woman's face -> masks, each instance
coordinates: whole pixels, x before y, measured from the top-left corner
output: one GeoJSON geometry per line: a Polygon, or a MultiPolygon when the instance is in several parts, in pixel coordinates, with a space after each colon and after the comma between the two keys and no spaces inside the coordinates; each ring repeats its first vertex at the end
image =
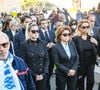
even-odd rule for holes
{"type": "Polygon", "coordinates": [[[71,32],[70,34],[69,30],[64,30],[61,35],[60,38],[61,42],[68,42],[69,41],[71,37],[71,32]]]}
{"type": "Polygon", "coordinates": [[[91,26],[87,23],[83,23],[80,28],[82,34],[88,34],[90,27],[91,26]]]}
{"type": "Polygon", "coordinates": [[[39,30],[38,26],[32,26],[29,32],[29,36],[31,40],[36,41],[39,37],[39,30]]]}

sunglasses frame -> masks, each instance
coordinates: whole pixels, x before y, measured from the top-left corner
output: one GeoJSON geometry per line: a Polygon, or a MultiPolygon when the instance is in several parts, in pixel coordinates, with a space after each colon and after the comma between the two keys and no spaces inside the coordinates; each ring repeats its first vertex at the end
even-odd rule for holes
{"type": "Polygon", "coordinates": [[[36,32],[39,33],[39,30],[30,30],[34,35],[36,32]]]}
{"type": "Polygon", "coordinates": [[[87,28],[88,29],[91,27],[89,26],[83,26],[80,28],[85,29],[87,28]]]}
{"type": "Polygon", "coordinates": [[[66,34],[68,33],[64,33],[62,34],[64,37],[72,35],[70,34],[72,33],[66,34]]]}
{"type": "Polygon", "coordinates": [[[4,43],[0,44],[0,46],[4,47],[2,48],[7,48],[9,44],[9,42],[4,43]]]}

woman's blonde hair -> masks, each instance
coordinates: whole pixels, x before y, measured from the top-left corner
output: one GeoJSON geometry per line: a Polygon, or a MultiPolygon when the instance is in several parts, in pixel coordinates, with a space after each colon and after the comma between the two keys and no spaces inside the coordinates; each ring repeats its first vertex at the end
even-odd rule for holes
{"type": "Polygon", "coordinates": [[[83,19],[79,21],[78,24],[78,28],[76,32],[78,36],[79,35],[81,34],[81,27],[83,23],[88,23],[90,28],[90,24],[89,20],[85,19],[83,19]]]}

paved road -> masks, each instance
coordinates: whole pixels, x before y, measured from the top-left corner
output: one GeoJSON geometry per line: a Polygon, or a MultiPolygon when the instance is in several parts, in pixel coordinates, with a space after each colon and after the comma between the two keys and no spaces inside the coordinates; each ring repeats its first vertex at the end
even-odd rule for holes
{"type": "MultiPolygon", "coordinates": [[[[100,82],[100,67],[96,67],[95,72],[95,82],[93,90],[98,90],[98,82],[100,82]]],[[[56,89],[55,80],[55,74],[53,74],[50,81],[51,86],[51,90],[56,90],[55,87],[56,89]]]]}

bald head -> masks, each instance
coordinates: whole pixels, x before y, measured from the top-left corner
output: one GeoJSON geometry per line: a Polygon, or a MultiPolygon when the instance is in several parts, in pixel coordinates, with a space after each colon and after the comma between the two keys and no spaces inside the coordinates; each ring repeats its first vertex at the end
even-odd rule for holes
{"type": "Polygon", "coordinates": [[[9,40],[8,36],[4,33],[0,31],[0,45],[2,43],[9,42],[9,40]]]}
{"type": "Polygon", "coordinates": [[[0,60],[4,60],[7,59],[8,54],[10,45],[8,36],[4,33],[2,32],[0,32],[0,60]]]}

